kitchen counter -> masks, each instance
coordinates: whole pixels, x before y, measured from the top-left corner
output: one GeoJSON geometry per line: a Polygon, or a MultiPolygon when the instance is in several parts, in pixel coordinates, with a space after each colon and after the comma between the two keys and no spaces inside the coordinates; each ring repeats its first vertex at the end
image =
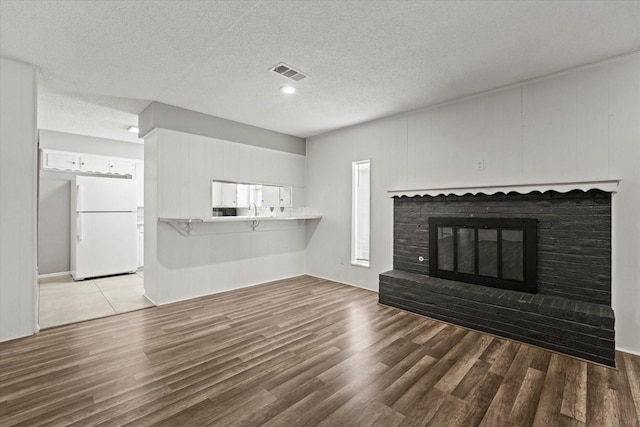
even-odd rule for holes
{"type": "Polygon", "coordinates": [[[295,221],[318,220],[323,217],[319,215],[298,215],[296,216],[221,216],[202,218],[168,218],[162,217],[158,218],[158,221],[167,223],[182,234],[190,234],[195,224],[202,223],[219,223],[242,222],[248,222],[254,231],[261,221],[295,221]],[[184,227],[180,226],[184,223],[184,227]]]}
{"type": "Polygon", "coordinates": [[[170,222],[191,223],[214,222],[227,222],[250,221],[266,221],[299,220],[304,220],[321,219],[323,216],[315,215],[304,215],[300,216],[221,216],[205,218],[157,218],[161,222],[170,222]]]}

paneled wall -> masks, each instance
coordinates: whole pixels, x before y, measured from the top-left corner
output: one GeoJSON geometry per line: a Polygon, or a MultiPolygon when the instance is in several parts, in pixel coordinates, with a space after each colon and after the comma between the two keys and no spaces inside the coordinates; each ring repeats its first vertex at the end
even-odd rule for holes
{"type": "Polygon", "coordinates": [[[640,309],[640,206],[640,53],[612,61],[559,74],[518,86],[438,106],[380,120],[311,138],[307,142],[309,208],[322,210],[324,217],[309,240],[307,251],[307,273],[377,290],[377,274],[392,269],[392,200],[386,196],[386,190],[401,189],[575,181],[622,178],[618,191],[613,197],[612,303],[616,316],[616,342],[618,348],[640,354],[640,309]],[[369,270],[342,263],[343,258],[348,260],[350,240],[350,179],[351,161],[371,158],[372,187],[371,266],[369,270]]]}
{"type": "Polygon", "coordinates": [[[283,185],[292,185],[294,209],[306,206],[305,183],[305,156],[165,129],[157,129],[145,138],[145,289],[149,299],[161,304],[297,275],[305,273],[305,251],[307,228],[304,222],[295,221],[262,223],[254,232],[247,222],[236,223],[196,224],[190,235],[183,235],[166,223],[157,221],[157,217],[174,218],[202,218],[211,216],[211,180],[222,180],[283,185]]]}
{"type": "Polygon", "coordinates": [[[0,341],[33,334],[36,328],[37,301],[36,268],[37,178],[36,103],[36,75],[34,67],[0,57],[0,261],[0,341]]]}

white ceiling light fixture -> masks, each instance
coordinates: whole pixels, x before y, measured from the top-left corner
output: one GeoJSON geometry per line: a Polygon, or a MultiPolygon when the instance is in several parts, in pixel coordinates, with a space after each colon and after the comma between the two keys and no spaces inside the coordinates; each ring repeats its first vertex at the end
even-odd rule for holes
{"type": "Polygon", "coordinates": [[[284,87],[280,87],[280,91],[285,94],[289,94],[287,95],[293,94],[297,91],[296,90],[294,87],[290,86],[282,86],[284,87]]]}
{"type": "Polygon", "coordinates": [[[136,126],[129,126],[127,130],[132,133],[137,134],[139,133],[139,128],[136,126]]]}

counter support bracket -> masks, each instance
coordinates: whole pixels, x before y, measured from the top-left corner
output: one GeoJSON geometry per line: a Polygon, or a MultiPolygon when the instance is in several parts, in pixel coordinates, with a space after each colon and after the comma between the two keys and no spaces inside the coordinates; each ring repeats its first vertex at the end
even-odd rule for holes
{"type": "Polygon", "coordinates": [[[173,221],[162,221],[165,222],[178,232],[179,234],[184,235],[190,235],[193,230],[195,222],[202,222],[193,220],[188,220],[179,222],[173,221]],[[179,226],[180,223],[185,224],[184,227],[179,226]]]}

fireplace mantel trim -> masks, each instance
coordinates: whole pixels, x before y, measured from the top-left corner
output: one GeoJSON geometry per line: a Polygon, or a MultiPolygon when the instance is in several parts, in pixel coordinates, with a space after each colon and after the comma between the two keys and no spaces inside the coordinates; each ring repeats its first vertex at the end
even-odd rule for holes
{"type": "Polygon", "coordinates": [[[453,187],[395,190],[390,190],[387,192],[389,197],[404,197],[425,196],[454,195],[461,196],[467,194],[475,195],[480,193],[488,195],[492,195],[498,193],[504,193],[515,192],[521,194],[526,194],[537,191],[543,193],[547,191],[555,191],[564,193],[575,190],[588,191],[594,189],[615,193],[616,194],[620,179],[610,179],[608,180],[566,182],[544,183],[536,183],[505,185],[494,185],[471,187],[453,187]]]}

